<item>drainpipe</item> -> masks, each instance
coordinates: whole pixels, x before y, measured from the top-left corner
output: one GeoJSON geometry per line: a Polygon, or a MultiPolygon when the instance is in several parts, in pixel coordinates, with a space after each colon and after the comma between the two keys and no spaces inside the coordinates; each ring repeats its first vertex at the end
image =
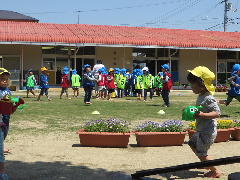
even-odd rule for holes
{"type": "Polygon", "coordinates": [[[22,75],[21,80],[21,85],[23,90],[23,44],[22,46],[22,61],[21,65],[22,63],[21,67],[22,65],[21,70],[22,75]]]}
{"type": "Polygon", "coordinates": [[[125,47],[123,47],[124,54],[123,55],[123,68],[125,68],[125,47]]]}

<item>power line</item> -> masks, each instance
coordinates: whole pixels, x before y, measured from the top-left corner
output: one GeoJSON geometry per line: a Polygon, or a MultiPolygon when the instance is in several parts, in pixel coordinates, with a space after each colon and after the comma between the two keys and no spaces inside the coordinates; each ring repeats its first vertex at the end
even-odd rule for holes
{"type": "Polygon", "coordinates": [[[168,1],[160,3],[151,4],[143,5],[136,6],[124,7],[115,8],[103,9],[87,10],[82,10],[70,12],[50,12],[34,13],[22,13],[25,14],[48,14],[63,13],[77,13],[82,12],[80,13],[85,12],[93,12],[104,11],[117,10],[128,9],[135,8],[139,8],[151,6],[156,6],[164,4],[179,2],[186,1],[188,0],[178,0],[176,1],[170,1],[170,2],[168,1]]]}
{"type": "Polygon", "coordinates": [[[187,6],[182,9],[181,9],[180,8],[190,2],[192,0],[190,0],[186,3],[185,3],[179,7],[169,12],[168,13],[157,18],[156,19],[142,25],[143,26],[145,26],[149,24],[156,24],[162,21],[170,18],[180,13],[185,11],[190,8],[202,1],[203,0],[194,0],[196,1],[191,4],[187,6]],[[180,9],[180,10],[179,10],[176,12],[177,9],[180,9]],[[169,13],[171,13],[171,12],[175,12],[172,14],[169,13]],[[169,14],[171,14],[169,16],[168,14],[169,14]],[[167,16],[168,17],[166,17],[163,16],[167,16]],[[163,18],[161,17],[165,17],[164,18],[163,18]],[[161,18],[163,19],[160,19],[161,18]],[[159,19],[161,20],[158,20],[159,19]]]}

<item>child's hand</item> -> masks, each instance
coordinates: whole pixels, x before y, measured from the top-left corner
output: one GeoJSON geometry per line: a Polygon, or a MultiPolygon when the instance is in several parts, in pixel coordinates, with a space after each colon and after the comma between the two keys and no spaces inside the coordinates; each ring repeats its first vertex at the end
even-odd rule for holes
{"type": "Polygon", "coordinates": [[[48,82],[45,83],[48,84],[48,82]]]}
{"type": "Polygon", "coordinates": [[[26,82],[26,80],[23,81],[26,82]]]}
{"type": "Polygon", "coordinates": [[[199,111],[195,111],[194,115],[193,113],[193,118],[196,119],[202,118],[204,114],[202,111],[197,112],[199,111]]]}
{"type": "Polygon", "coordinates": [[[49,73],[46,74],[49,75],[49,73]]]}
{"type": "Polygon", "coordinates": [[[239,87],[239,84],[235,84],[236,87],[239,87]]]}
{"type": "Polygon", "coordinates": [[[149,88],[152,86],[148,85],[148,89],[149,88]]]}

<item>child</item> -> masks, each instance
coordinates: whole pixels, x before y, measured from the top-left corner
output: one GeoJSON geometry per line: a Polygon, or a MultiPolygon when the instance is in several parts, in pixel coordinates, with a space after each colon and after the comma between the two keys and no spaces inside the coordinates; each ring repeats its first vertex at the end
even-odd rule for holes
{"type": "Polygon", "coordinates": [[[46,97],[47,95],[48,101],[49,101],[53,100],[49,98],[48,93],[49,86],[48,83],[49,77],[49,73],[47,73],[48,68],[47,70],[44,66],[42,69],[41,67],[41,71],[42,73],[40,79],[40,87],[41,91],[39,95],[37,100],[40,101],[40,97],[45,93],[46,97]]]}
{"type": "Polygon", "coordinates": [[[63,74],[61,76],[61,84],[62,90],[60,95],[60,99],[62,99],[62,96],[65,91],[67,96],[67,97],[70,101],[71,97],[70,99],[68,89],[69,88],[70,80],[69,74],[68,67],[64,67],[63,70],[63,74]]]}
{"type": "Polygon", "coordinates": [[[163,85],[162,96],[164,103],[162,106],[164,107],[168,107],[170,106],[169,97],[169,93],[171,89],[172,83],[171,75],[170,75],[168,71],[169,71],[169,66],[167,64],[163,64],[165,65],[162,65],[162,71],[164,74],[163,73],[162,83],[163,85]]]}
{"type": "Polygon", "coordinates": [[[82,85],[84,89],[85,93],[84,102],[86,104],[92,104],[90,103],[91,95],[91,91],[92,81],[95,81],[95,79],[92,74],[91,71],[91,66],[89,64],[85,64],[87,65],[84,65],[83,72],[84,72],[83,77],[82,85]]]}
{"type": "Polygon", "coordinates": [[[108,84],[108,100],[114,100],[110,97],[112,97],[112,92],[114,92],[114,90],[116,87],[114,83],[114,69],[112,68],[109,69],[109,74],[107,78],[108,84]]]}
{"type": "Polygon", "coordinates": [[[27,87],[27,99],[28,97],[29,91],[34,95],[34,99],[36,96],[34,92],[33,93],[34,87],[34,85],[37,85],[36,80],[33,74],[33,70],[31,69],[30,69],[27,74],[27,79],[24,81],[27,82],[26,89],[27,87]]]}
{"type": "Polygon", "coordinates": [[[72,97],[78,97],[79,95],[80,82],[81,78],[77,73],[77,72],[74,68],[72,71],[72,78],[71,76],[72,84],[72,88],[74,92],[74,96],[72,97]],[[75,96],[75,95],[77,91],[77,96],[75,96]]]}
{"type": "Polygon", "coordinates": [[[156,77],[155,75],[155,81],[154,85],[156,92],[157,95],[160,96],[162,91],[162,79],[163,73],[161,72],[160,71],[156,77]]]}
{"type": "Polygon", "coordinates": [[[225,104],[226,106],[229,105],[233,98],[237,99],[240,103],[240,91],[239,93],[240,87],[240,79],[238,75],[240,75],[240,64],[235,64],[232,68],[231,76],[232,77],[228,78],[228,82],[230,83],[230,87],[227,94],[228,95],[227,100],[218,100],[216,101],[220,103],[221,104],[225,104]]]}
{"type": "Polygon", "coordinates": [[[121,94],[121,98],[125,97],[124,96],[124,92],[126,79],[125,73],[126,75],[126,69],[124,68],[120,70],[120,76],[119,74],[117,82],[118,94],[118,98],[120,98],[120,92],[121,94]]]}
{"type": "Polygon", "coordinates": [[[136,74],[136,70],[138,69],[134,69],[132,73],[131,87],[132,88],[131,91],[131,96],[136,96],[135,87],[136,81],[137,83],[136,74]]]}
{"type": "Polygon", "coordinates": [[[105,78],[103,77],[105,77],[102,72],[103,72],[103,69],[101,68],[99,69],[98,70],[98,75],[99,73],[97,81],[95,82],[97,82],[98,90],[99,93],[98,98],[95,99],[99,99],[104,98],[105,84],[105,78]]]}
{"type": "Polygon", "coordinates": [[[135,76],[136,80],[135,87],[135,91],[137,98],[137,100],[141,100],[142,90],[142,74],[143,74],[141,69],[136,69],[136,75],[135,76]]]}
{"type": "Polygon", "coordinates": [[[114,83],[116,87],[115,90],[115,97],[119,96],[118,95],[118,91],[117,82],[119,78],[120,74],[120,69],[119,68],[115,68],[114,75],[114,83]]]}
{"type": "Polygon", "coordinates": [[[144,101],[148,100],[147,99],[147,92],[149,89],[150,93],[150,99],[153,101],[154,100],[153,97],[152,81],[153,81],[152,75],[148,73],[149,69],[148,67],[145,67],[142,69],[143,73],[142,78],[143,78],[142,80],[142,84],[144,92],[144,101]]]}
{"type": "MultiPolygon", "coordinates": [[[[196,102],[196,106],[201,105],[202,107],[201,111],[199,112],[196,111],[193,116],[196,120],[196,127],[197,131],[196,132],[189,141],[188,144],[201,161],[207,161],[212,159],[207,153],[208,150],[213,143],[217,135],[217,123],[215,118],[219,118],[221,113],[216,101],[214,97],[215,90],[211,82],[215,77],[214,73],[207,68],[202,66],[199,66],[189,71],[187,78],[188,81],[191,85],[193,93],[199,94],[196,102]]],[[[210,169],[210,171],[204,174],[205,177],[209,177],[218,178],[221,174],[215,166],[204,168],[206,169],[210,169]]]]}
{"type": "Polygon", "coordinates": [[[126,73],[125,77],[126,75],[125,89],[125,96],[130,96],[131,86],[131,76],[130,71],[131,70],[127,69],[126,73]]]}
{"type": "MultiPolygon", "coordinates": [[[[9,129],[9,121],[10,117],[11,116],[7,115],[0,114],[0,127],[1,125],[0,132],[0,179],[7,180],[8,180],[7,176],[4,173],[4,160],[5,162],[4,149],[3,142],[7,135],[7,133],[9,129]]],[[[11,93],[10,90],[6,87],[9,86],[10,86],[10,81],[9,76],[12,74],[5,69],[4,68],[0,68],[0,99],[4,99],[2,98],[7,94],[9,94],[11,97],[11,93]]],[[[9,150],[6,149],[8,153],[9,150]]],[[[16,110],[15,108],[14,111],[16,110]]]]}

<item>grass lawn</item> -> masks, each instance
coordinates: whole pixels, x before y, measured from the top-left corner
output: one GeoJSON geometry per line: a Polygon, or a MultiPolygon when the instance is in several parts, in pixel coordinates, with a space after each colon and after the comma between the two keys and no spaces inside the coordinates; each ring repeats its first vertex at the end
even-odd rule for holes
{"type": "MultiPolygon", "coordinates": [[[[141,124],[145,121],[163,122],[166,120],[181,120],[182,113],[182,109],[188,106],[195,104],[197,96],[190,91],[174,91],[170,93],[170,100],[171,106],[167,108],[160,107],[164,103],[161,97],[154,96],[154,101],[150,101],[149,96],[147,101],[137,101],[135,97],[113,98],[113,101],[103,100],[96,100],[94,96],[91,100],[92,105],[85,105],[83,102],[84,94],[80,93],[81,97],[76,98],[72,98],[72,100],[68,100],[64,94],[62,99],[59,99],[59,95],[52,95],[53,101],[47,101],[47,97],[42,97],[40,102],[36,101],[36,98],[34,98],[30,95],[31,98],[23,98],[25,102],[26,106],[23,110],[18,110],[11,116],[10,123],[10,133],[15,135],[27,133],[29,135],[40,135],[44,133],[56,132],[60,133],[69,132],[75,132],[90,120],[94,120],[112,118],[126,120],[131,123],[130,128],[131,130],[135,129],[138,124],[141,124]],[[163,115],[156,113],[160,110],[164,110],[165,114],[163,115]],[[94,111],[97,111],[101,114],[90,114],[94,111]],[[180,93],[183,96],[179,96],[180,93]]],[[[240,104],[235,98],[229,106],[220,105],[221,112],[222,114],[220,119],[239,119],[240,115],[240,104]]],[[[227,97],[225,93],[219,93],[214,96],[218,99],[226,99],[227,97]]],[[[184,127],[188,127],[189,121],[183,121],[184,127]]],[[[13,92],[13,97],[16,97],[17,93],[13,92]]],[[[21,94],[21,98],[27,96],[21,94]]]]}

